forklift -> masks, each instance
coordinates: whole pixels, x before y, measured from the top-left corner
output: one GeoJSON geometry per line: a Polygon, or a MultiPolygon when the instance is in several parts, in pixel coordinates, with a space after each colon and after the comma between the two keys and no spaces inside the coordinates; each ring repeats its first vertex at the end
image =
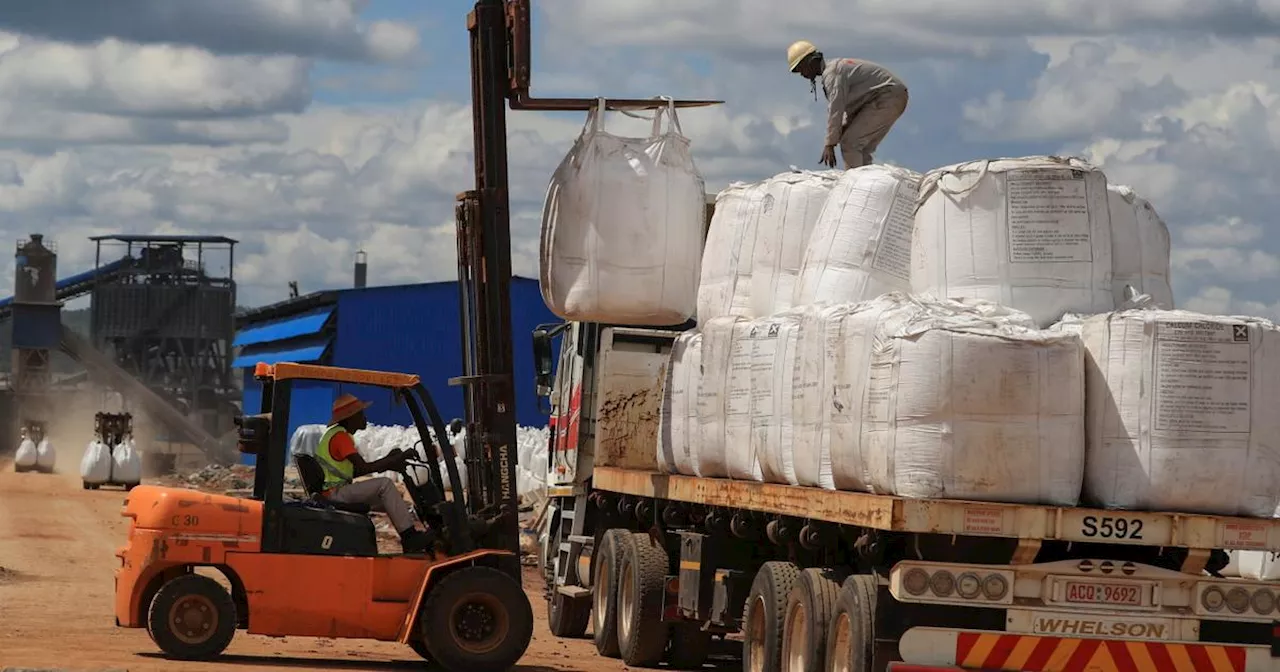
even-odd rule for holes
{"type": "Polygon", "coordinates": [[[100,483],[83,482],[84,490],[97,490],[103,485],[114,485],[123,487],[127,491],[131,490],[140,484],[140,480],[122,480],[115,471],[116,461],[114,457],[114,448],[126,440],[131,438],[133,433],[132,414],[127,412],[117,413],[97,412],[95,416],[95,434],[98,440],[107,446],[110,468],[107,479],[100,483]]]}
{"type": "Polygon", "coordinates": [[[291,394],[294,384],[321,382],[383,388],[408,410],[424,447],[448,433],[431,397],[416,375],[280,362],[256,365],[254,376],[264,386],[259,414],[237,417],[239,452],[257,456],[253,497],[246,499],[150,485],[136,486],[127,497],[122,515],[130,519],[127,544],[117,552],[122,567],[116,571],[115,610],[117,627],[144,628],[167,656],[180,660],[214,659],[229,645],[237,629],[264,635],[371,639],[404,643],[425,659],[451,672],[500,672],[513,666],[526,651],[533,632],[533,612],[520,584],[518,551],[500,546],[517,525],[501,508],[483,507],[461,488],[446,498],[442,474],[459,483],[455,450],[446,437],[436,443],[444,466],[432,459],[408,459],[400,469],[430,543],[423,554],[380,554],[368,506],[330,502],[319,491],[317,465],[308,456],[294,456],[309,497],[301,501],[284,501],[284,486],[289,437],[291,394]],[[219,571],[229,588],[196,569],[219,571]],[[429,474],[421,483],[415,474],[429,474]]]}

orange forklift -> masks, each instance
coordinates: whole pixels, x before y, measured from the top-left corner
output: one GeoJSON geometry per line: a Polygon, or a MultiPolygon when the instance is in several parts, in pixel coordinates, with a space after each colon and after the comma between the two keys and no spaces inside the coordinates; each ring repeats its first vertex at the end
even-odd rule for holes
{"type": "MultiPolygon", "coordinates": [[[[117,551],[122,567],[116,572],[115,609],[117,626],[146,629],[155,643],[171,658],[196,661],[216,657],[228,646],[238,628],[262,635],[373,639],[400,642],[451,672],[500,672],[517,663],[532,638],[533,613],[518,579],[519,565],[515,552],[497,546],[516,521],[500,507],[469,513],[467,492],[457,488],[446,498],[440,462],[410,459],[400,470],[416,512],[431,539],[426,555],[380,554],[367,506],[332,503],[318,492],[316,464],[309,456],[295,455],[308,499],[286,502],[283,495],[291,387],[297,381],[324,381],[384,388],[408,408],[427,456],[433,455],[433,437],[447,437],[446,428],[419,376],[291,363],[258,364],[254,375],[263,385],[261,414],[237,418],[240,452],[257,455],[253,498],[245,499],[149,485],[135,487],[125,500],[123,515],[131,519],[127,545],[117,551]],[[217,570],[229,586],[198,572],[200,567],[217,570]],[[420,484],[416,474],[429,474],[420,484]]],[[[451,483],[460,483],[453,446],[445,439],[437,447],[451,483]]]]}

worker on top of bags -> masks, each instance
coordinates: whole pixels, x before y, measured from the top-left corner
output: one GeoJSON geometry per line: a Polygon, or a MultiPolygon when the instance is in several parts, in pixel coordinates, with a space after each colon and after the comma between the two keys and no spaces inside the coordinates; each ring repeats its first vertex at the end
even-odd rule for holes
{"type": "Polygon", "coordinates": [[[875,150],[900,116],[904,113],[908,103],[908,90],[902,80],[882,66],[865,60],[846,58],[828,62],[811,42],[800,40],[789,46],[787,53],[790,70],[810,80],[811,85],[816,85],[816,78],[821,74],[823,91],[828,101],[828,120],[824,147],[820,162],[833,169],[836,165],[835,146],[839,145],[846,170],[870,164],[875,150]]]}

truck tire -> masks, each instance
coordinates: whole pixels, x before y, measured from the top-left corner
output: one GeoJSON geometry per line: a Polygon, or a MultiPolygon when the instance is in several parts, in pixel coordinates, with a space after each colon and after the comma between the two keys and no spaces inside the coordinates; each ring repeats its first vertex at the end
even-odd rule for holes
{"type": "Polygon", "coordinates": [[[837,599],[827,639],[825,672],[869,672],[874,658],[874,621],[876,598],[878,586],[874,575],[853,575],[846,580],[837,599]]]}
{"type": "Polygon", "coordinates": [[[710,654],[712,639],[711,633],[702,631],[698,623],[676,623],[671,627],[670,644],[667,657],[667,661],[670,668],[678,670],[698,670],[703,666],[710,654]]]}
{"type": "Polygon", "coordinates": [[[587,599],[574,599],[554,591],[548,600],[548,616],[549,628],[554,636],[562,638],[580,638],[585,634],[591,614],[591,602],[587,599]]]}
{"type": "Polygon", "coordinates": [[[618,580],[617,609],[618,613],[618,640],[621,657],[626,665],[634,667],[656,667],[662,660],[667,648],[670,628],[668,623],[662,620],[666,578],[670,560],[666,549],[657,545],[647,533],[632,533],[624,540],[618,580]]]}
{"type": "Polygon", "coordinates": [[[605,532],[593,562],[592,588],[593,592],[592,619],[593,637],[598,653],[603,657],[617,658],[620,654],[618,638],[618,583],[623,543],[630,533],[621,529],[612,529],[605,532]]]}
{"type": "Polygon", "coordinates": [[[749,593],[744,611],[743,626],[743,668],[745,672],[773,672],[782,669],[782,643],[785,612],[789,595],[799,577],[800,571],[793,563],[774,561],[765,563],[756,574],[749,593]]]}
{"type": "Polygon", "coordinates": [[[154,642],[171,658],[190,661],[211,659],[222,653],[234,637],[238,620],[235,605],[231,595],[214,579],[196,574],[184,574],[167,582],[158,589],[148,609],[147,628],[154,642]]]}
{"type": "Polygon", "coordinates": [[[784,617],[782,651],[783,668],[790,672],[822,672],[825,665],[828,628],[833,616],[843,580],[847,574],[828,568],[811,568],[802,571],[789,594],[784,617]]]}

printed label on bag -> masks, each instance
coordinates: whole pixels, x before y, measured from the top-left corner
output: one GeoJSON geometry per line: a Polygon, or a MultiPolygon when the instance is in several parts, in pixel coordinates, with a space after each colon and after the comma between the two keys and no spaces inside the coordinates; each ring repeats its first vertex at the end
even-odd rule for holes
{"type": "Polygon", "coordinates": [[[1085,171],[1056,169],[1050,170],[1027,169],[1005,172],[1009,260],[1013,263],[1073,263],[1092,262],[1091,227],[1085,171]]]}
{"type": "Polygon", "coordinates": [[[1250,331],[1247,325],[1201,321],[1163,321],[1157,323],[1155,333],[1155,426],[1157,430],[1229,433],[1248,433],[1251,425],[1251,366],[1250,331]]]}
{"type": "Polygon", "coordinates": [[[915,205],[919,192],[919,184],[913,181],[899,182],[891,203],[871,265],[872,269],[908,283],[911,277],[911,248],[915,205]]]}

